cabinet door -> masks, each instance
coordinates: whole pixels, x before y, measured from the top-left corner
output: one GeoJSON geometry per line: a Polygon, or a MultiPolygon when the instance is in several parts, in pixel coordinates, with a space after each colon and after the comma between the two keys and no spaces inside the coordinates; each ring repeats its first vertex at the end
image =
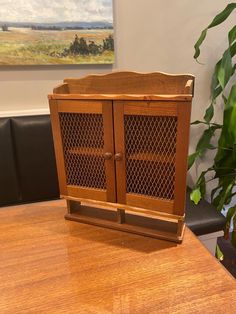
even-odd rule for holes
{"type": "Polygon", "coordinates": [[[116,202],[115,181],[114,152],[113,133],[112,102],[108,101],[89,101],[67,100],[57,100],[55,104],[51,104],[52,121],[57,160],[57,165],[59,174],[61,195],[90,199],[94,200],[116,202]]]}
{"type": "Polygon", "coordinates": [[[160,211],[162,211],[173,214],[183,215],[185,207],[185,195],[187,164],[188,140],[191,104],[187,102],[168,102],[154,101],[150,102],[140,101],[117,101],[114,105],[115,151],[117,182],[117,199],[118,203],[160,211]]]}

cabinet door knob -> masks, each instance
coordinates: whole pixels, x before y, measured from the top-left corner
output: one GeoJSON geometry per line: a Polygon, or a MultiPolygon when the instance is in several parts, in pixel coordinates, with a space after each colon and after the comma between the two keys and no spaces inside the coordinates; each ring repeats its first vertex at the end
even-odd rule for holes
{"type": "Polygon", "coordinates": [[[116,153],[115,155],[115,159],[116,161],[120,161],[122,158],[122,154],[120,153],[116,153]]]}
{"type": "Polygon", "coordinates": [[[110,160],[112,157],[112,153],[111,152],[108,152],[104,153],[104,159],[106,160],[110,160]]]}

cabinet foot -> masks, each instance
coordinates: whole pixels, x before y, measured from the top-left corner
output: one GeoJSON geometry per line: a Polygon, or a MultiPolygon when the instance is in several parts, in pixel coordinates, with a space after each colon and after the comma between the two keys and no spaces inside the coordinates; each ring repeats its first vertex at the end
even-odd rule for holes
{"type": "Polygon", "coordinates": [[[67,204],[67,209],[69,214],[76,212],[80,209],[81,205],[81,202],[78,201],[66,200],[67,204]]]}
{"type": "Polygon", "coordinates": [[[120,225],[121,224],[125,223],[125,210],[121,209],[117,209],[117,221],[120,225]]]}

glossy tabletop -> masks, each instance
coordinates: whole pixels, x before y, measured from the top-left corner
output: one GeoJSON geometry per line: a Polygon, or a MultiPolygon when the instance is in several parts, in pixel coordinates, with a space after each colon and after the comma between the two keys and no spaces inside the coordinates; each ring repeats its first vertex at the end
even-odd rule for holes
{"type": "Polygon", "coordinates": [[[55,201],[0,208],[0,241],[1,245],[0,262],[0,313],[143,313],[223,313],[227,314],[236,313],[236,282],[230,275],[207,251],[190,231],[186,229],[183,243],[179,245],[169,242],[64,220],[64,215],[66,211],[65,200],[55,201]]]}

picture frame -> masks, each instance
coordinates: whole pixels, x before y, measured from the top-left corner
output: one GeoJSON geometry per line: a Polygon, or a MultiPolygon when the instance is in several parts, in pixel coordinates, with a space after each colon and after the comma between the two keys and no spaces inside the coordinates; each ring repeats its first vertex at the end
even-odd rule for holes
{"type": "Polygon", "coordinates": [[[28,0],[22,7],[22,2],[16,2],[0,0],[1,9],[0,16],[0,41],[1,45],[0,54],[0,65],[36,65],[71,64],[114,64],[113,14],[112,5],[112,0],[76,0],[58,1],[28,0]]]}

